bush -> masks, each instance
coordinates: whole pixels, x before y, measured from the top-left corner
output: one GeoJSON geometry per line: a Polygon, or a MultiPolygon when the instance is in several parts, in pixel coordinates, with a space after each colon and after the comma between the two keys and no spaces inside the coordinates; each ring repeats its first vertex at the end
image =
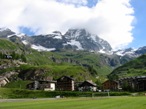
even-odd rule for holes
{"type": "MultiPolygon", "coordinates": [[[[93,97],[104,96],[108,96],[107,92],[85,92],[69,91],[47,91],[33,90],[29,90],[15,89],[11,89],[7,88],[5,89],[10,91],[9,92],[7,95],[8,98],[45,98],[50,97],[48,98],[53,98],[57,96],[66,97],[91,97],[95,96],[93,97]],[[10,92],[11,90],[11,94],[10,92]]],[[[130,93],[126,92],[109,92],[110,94],[110,96],[119,96],[130,95],[130,93]]]]}

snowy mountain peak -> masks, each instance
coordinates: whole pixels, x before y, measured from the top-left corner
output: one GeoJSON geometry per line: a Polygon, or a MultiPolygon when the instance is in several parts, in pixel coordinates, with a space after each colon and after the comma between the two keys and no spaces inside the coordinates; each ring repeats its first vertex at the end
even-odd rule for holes
{"type": "Polygon", "coordinates": [[[141,55],[146,53],[146,47],[142,47],[138,49],[129,48],[121,50],[113,51],[113,55],[114,54],[121,56],[135,57],[137,57],[141,55]]]}
{"type": "Polygon", "coordinates": [[[62,33],[59,31],[55,31],[52,33],[52,37],[55,39],[62,39],[62,33]]]}
{"type": "Polygon", "coordinates": [[[14,35],[16,33],[7,28],[0,28],[0,37],[2,38],[6,38],[10,35],[14,35]]]}
{"type": "Polygon", "coordinates": [[[5,27],[1,28],[0,27],[0,32],[5,31],[11,31],[11,30],[5,27]]]}
{"type": "Polygon", "coordinates": [[[141,47],[134,52],[139,55],[140,54],[146,54],[146,46],[142,46],[144,47],[141,47]]]}
{"type": "Polygon", "coordinates": [[[83,36],[87,36],[89,33],[84,29],[69,29],[65,34],[66,37],[68,38],[75,39],[82,36],[83,38],[83,36]]]}
{"type": "MultiPolygon", "coordinates": [[[[79,44],[75,43],[74,44],[78,45],[78,50],[80,47],[80,49],[82,48],[83,50],[92,51],[98,52],[99,51],[106,52],[111,50],[112,49],[109,43],[106,41],[100,38],[96,35],[90,33],[85,29],[69,29],[65,34],[64,36],[69,40],[74,40],[74,42],[77,41],[75,42],[79,42],[77,43],[79,44]]],[[[71,45],[73,45],[72,43],[71,45]]]]}
{"type": "Polygon", "coordinates": [[[62,33],[59,31],[53,31],[53,34],[58,36],[62,36],[62,33]]]}
{"type": "Polygon", "coordinates": [[[24,38],[25,36],[25,34],[23,33],[19,33],[15,35],[20,38],[24,38]]]}

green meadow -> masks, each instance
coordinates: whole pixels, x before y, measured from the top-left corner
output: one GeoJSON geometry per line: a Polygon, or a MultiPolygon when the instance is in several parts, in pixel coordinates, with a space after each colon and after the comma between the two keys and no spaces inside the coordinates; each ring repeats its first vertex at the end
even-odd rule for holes
{"type": "Polygon", "coordinates": [[[137,97],[128,96],[126,97],[103,97],[89,98],[83,97],[85,98],[65,98],[55,99],[57,98],[51,99],[16,99],[0,99],[0,109],[146,109],[146,98],[145,96],[137,97]]]}

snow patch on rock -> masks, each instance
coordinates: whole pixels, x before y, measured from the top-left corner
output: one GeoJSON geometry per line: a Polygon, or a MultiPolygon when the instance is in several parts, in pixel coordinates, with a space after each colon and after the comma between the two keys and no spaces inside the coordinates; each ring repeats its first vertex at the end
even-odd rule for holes
{"type": "Polygon", "coordinates": [[[46,48],[40,45],[33,45],[35,44],[31,45],[31,48],[39,51],[53,51],[57,49],[53,48],[46,48]]]}
{"type": "Polygon", "coordinates": [[[67,44],[74,45],[78,47],[78,50],[83,50],[82,46],[79,41],[73,40],[69,41],[71,42],[67,42],[67,44]]]}

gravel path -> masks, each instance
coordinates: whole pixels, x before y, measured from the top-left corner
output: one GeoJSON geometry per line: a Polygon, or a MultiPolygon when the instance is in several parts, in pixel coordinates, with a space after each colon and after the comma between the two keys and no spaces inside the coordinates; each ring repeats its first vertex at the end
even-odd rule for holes
{"type": "Polygon", "coordinates": [[[27,101],[31,101],[44,100],[53,100],[57,98],[28,98],[26,99],[0,99],[0,103],[3,102],[20,102],[27,101]]]}

